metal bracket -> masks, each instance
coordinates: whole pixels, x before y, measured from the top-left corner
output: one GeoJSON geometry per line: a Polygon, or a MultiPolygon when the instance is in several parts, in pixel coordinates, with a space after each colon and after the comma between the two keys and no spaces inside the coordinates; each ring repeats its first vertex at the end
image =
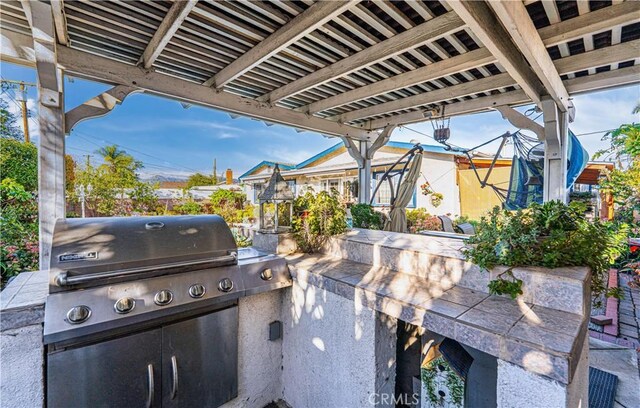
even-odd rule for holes
{"type": "Polygon", "coordinates": [[[494,109],[500,112],[503,118],[507,120],[514,126],[520,129],[525,129],[530,130],[536,134],[539,140],[543,141],[545,138],[545,134],[544,127],[521,113],[510,107],[505,105],[493,107],[494,109]]]}
{"type": "Polygon", "coordinates": [[[123,85],[118,85],[99,95],[89,100],[65,113],[65,133],[69,134],[73,127],[78,123],[87,119],[104,116],[110,112],[116,105],[120,104],[129,94],[138,90],[137,88],[123,85]]]}

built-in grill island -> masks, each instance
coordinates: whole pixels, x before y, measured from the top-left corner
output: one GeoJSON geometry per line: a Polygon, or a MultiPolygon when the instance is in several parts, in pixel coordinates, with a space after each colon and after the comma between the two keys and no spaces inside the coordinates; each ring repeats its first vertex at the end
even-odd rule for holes
{"type": "MultiPolygon", "coordinates": [[[[217,407],[238,395],[238,298],[290,286],[291,278],[286,262],[282,258],[250,248],[238,249],[228,226],[219,216],[200,216],[67,219],[56,222],[53,241],[50,270],[50,291],[45,310],[44,339],[47,349],[47,406],[52,407],[88,406],[153,407],[166,406],[217,407]]],[[[266,327],[269,322],[255,322],[266,327]]]]}

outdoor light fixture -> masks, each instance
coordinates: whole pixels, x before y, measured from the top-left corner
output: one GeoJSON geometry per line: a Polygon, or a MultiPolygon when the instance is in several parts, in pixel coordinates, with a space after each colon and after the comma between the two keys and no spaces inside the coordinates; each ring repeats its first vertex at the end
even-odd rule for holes
{"type": "Polygon", "coordinates": [[[439,124],[437,119],[432,119],[433,132],[433,136],[435,140],[439,143],[444,144],[449,140],[450,136],[450,130],[449,126],[450,122],[450,118],[446,118],[444,115],[444,105],[442,108],[442,118],[439,124]]]}
{"type": "Polygon", "coordinates": [[[258,197],[259,203],[259,224],[260,232],[267,233],[278,233],[290,230],[293,213],[293,202],[295,195],[280,173],[279,166],[276,164],[265,189],[258,197]]]}

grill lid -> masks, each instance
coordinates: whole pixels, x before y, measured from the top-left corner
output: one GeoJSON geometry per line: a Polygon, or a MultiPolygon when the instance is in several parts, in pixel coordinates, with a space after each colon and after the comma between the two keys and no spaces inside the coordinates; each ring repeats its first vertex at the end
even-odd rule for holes
{"type": "Polygon", "coordinates": [[[63,219],[56,221],[53,239],[50,266],[50,291],[54,292],[71,288],[93,286],[106,280],[125,280],[153,274],[164,274],[195,269],[201,269],[237,263],[237,246],[229,228],[221,217],[214,215],[194,216],[146,217],[63,219]]]}

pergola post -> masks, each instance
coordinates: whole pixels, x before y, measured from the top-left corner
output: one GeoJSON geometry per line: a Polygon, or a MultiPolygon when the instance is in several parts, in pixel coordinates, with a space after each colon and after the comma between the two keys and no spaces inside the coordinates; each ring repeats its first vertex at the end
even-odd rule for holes
{"type": "Polygon", "coordinates": [[[369,142],[365,141],[360,141],[359,151],[362,158],[362,163],[358,169],[358,186],[359,190],[358,195],[358,202],[369,204],[371,197],[371,182],[372,178],[371,169],[371,159],[368,153],[369,147],[369,142]]]}
{"type": "Polygon", "coordinates": [[[65,157],[63,75],[57,64],[57,56],[55,31],[51,5],[41,2],[34,2],[24,1],[23,6],[33,32],[33,42],[38,81],[38,118],[40,127],[38,157],[38,189],[40,269],[48,269],[53,231],[56,219],[65,217],[65,157]]]}
{"type": "Polygon", "coordinates": [[[544,122],[544,146],[545,150],[544,165],[543,198],[544,202],[555,200],[559,200],[566,204],[568,197],[566,186],[567,175],[568,121],[568,113],[559,110],[554,100],[549,97],[545,97],[542,101],[542,105],[544,122]]]}

